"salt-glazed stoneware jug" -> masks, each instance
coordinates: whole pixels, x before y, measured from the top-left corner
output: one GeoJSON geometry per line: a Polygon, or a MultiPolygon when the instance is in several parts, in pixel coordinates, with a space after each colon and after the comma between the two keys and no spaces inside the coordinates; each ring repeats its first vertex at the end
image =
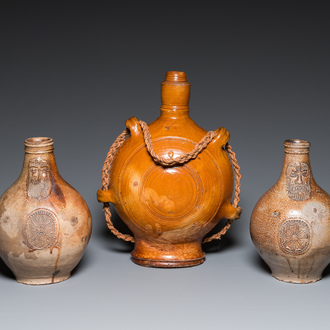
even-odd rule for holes
{"type": "Polygon", "coordinates": [[[98,192],[98,200],[103,203],[108,226],[115,235],[127,241],[136,242],[132,254],[132,261],[142,266],[163,267],[185,267],[201,264],[206,258],[201,246],[204,236],[223,218],[230,219],[221,232],[203,241],[206,242],[219,237],[226,232],[233,220],[239,218],[241,210],[237,205],[239,198],[239,167],[232,149],[227,143],[229,139],[229,132],[224,127],[208,133],[197,125],[189,116],[190,85],[184,72],[169,71],[161,87],[162,104],[160,117],[148,126],[134,117],[126,121],[126,129],[117,139],[110,149],[102,170],[102,188],[98,192]],[[111,223],[109,202],[114,204],[119,215],[135,236],[120,234],[111,223]],[[234,184],[234,176],[227,150],[235,168],[236,187],[233,205],[231,201],[234,184]]]}
{"type": "Polygon", "coordinates": [[[88,243],[91,234],[92,224],[91,214],[87,205],[81,195],[65,181],[61,177],[58,171],[54,156],[52,139],[43,137],[25,139],[25,156],[22,171],[18,179],[0,198],[0,256],[15,275],[17,282],[34,285],[56,283],[67,279],[70,275],[72,270],[80,260],[88,243]]]}
{"type": "Polygon", "coordinates": [[[262,196],[255,206],[251,217],[250,228],[252,239],[260,255],[270,268],[274,277],[282,281],[294,283],[310,283],[320,280],[323,271],[330,261],[330,196],[318,186],[313,177],[309,157],[310,142],[293,138],[284,142],[285,156],[282,171],[278,182],[262,196]]]}

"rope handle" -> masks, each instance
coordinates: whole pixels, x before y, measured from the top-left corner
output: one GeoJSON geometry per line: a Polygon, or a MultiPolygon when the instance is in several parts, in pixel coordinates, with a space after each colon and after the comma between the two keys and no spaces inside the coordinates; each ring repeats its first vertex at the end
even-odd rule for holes
{"type": "MultiPolygon", "coordinates": [[[[154,150],[152,145],[151,136],[147,124],[142,121],[138,121],[142,129],[146,147],[149,153],[155,162],[164,166],[173,166],[186,163],[192,159],[195,159],[200,152],[207,147],[207,146],[217,134],[215,131],[209,131],[200,142],[196,144],[193,150],[180,156],[180,157],[173,159],[164,158],[157,155],[154,150]]],[[[110,185],[110,169],[117,151],[125,141],[127,137],[131,132],[126,128],[117,138],[110,148],[104,163],[102,171],[102,190],[108,190],[110,185]]],[[[240,194],[240,182],[241,176],[240,171],[240,167],[237,162],[236,155],[233,151],[231,146],[227,143],[225,146],[234,168],[235,178],[235,191],[232,205],[237,208],[240,200],[239,196],[240,194]]],[[[133,236],[119,232],[114,226],[111,220],[110,204],[106,202],[103,207],[103,212],[104,210],[107,225],[111,232],[120,239],[134,243],[135,241],[133,236]]],[[[206,243],[216,239],[219,239],[227,232],[231,225],[236,219],[229,219],[221,231],[211,236],[204,239],[202,243],[206,243]]]]}

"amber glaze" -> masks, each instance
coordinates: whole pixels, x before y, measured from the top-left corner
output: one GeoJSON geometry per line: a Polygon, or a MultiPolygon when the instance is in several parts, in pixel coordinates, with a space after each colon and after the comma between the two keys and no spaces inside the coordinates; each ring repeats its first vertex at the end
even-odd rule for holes
{"type": "Polygon", "coordinates": [[[269,266],[274,277],[285,282],[298,283],[310,283],[321,279],[322,272],[330,261],[330,196],[316,184],[311,170],[309,156],[309,142],[302,140],[294,139],[284,141],[285,151],[285,156],[281,175],[277,183],[262,196],[254,208],[251,218],[250,229],[252,239],[260,255],[269,266]]]}
{"type": "MultiPolygon", "coordinates": [[[[135,244],[131,260],[140,265],[158,267],[183,267],[197,265],[204,261],[205,255],[201,247],[202,238],[223,218],[235,219],[239,217],[240,209],[232,206],[230,202],[233,190],[233,174],[230,161],[224,147],[229,139],[229,133],[223,128],[217,129],[217,135],[209,145],[196,158],[183,165],[168,167],[155,164],[147,151],[141,127],[137,119],[134,117],[126,121],[126,126],[131,133],[119,150],[114,160],[111,170],[111,185],[109,191],[99,191],[99,202],[110,202],[114,204],[118,213],[134,234],[135,244]]],[[[160,117],[149,125],[154,150],[160,157],[175,158],[191,151],[194,147],[205,135],[206,131],[195,124],[189,116],[190,85],[184,72],[169,71],[161,87],[162,104],[160,117]]]]}
{"type": "Polygon", "coordinates": [[[60,175],[57,168],[53,151],[53,142],[51,138],[38,137],[25,140],[25,155],[22,172],[16,182],[0,197],[0,256],[15,275],[18,282],[26,284],[48,284],[62,281],[68,278],[72,270],[80,260],[87,245],[90,237],[92,225],[90,212],[87,205],[79,193],[66,182],[60,175]]]}

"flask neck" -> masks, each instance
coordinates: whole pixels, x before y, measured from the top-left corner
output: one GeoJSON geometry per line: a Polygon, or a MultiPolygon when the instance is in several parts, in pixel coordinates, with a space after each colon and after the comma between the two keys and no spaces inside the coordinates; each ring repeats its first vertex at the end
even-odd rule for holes
{"type": "Polygon", "coordinates": [[[291,199],[299,201],[309,199],[311,195],[312,186],[315,182],[312,173],[309,156],[309,152],[310,144],[308,141],[296,139],[293,139],[284,141],[284,148],[285,154],[283,163],[282,172],[278,183],[285,185],[288,195],[291,199]]]}
{"type": "Polygon", "coordinates": [[[161,95],[162,105],[160,109],[162,118],[163,117],[180,118],[185,117],[189,117],[189,108],[190,88],[190,84],[187,80],[185,72],[175,71],[170,71],[166,73],[165,80],[161,85],[161,95]]]}

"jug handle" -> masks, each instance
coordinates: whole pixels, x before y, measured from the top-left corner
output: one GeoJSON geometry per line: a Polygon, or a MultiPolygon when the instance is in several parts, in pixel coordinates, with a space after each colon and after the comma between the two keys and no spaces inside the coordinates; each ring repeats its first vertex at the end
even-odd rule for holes
{"type": "MultiPolygon", "coordinates": [[[[117,138],[111,147],[106,158],[102,171],[102,188],[98,192],[98,201],[104,203],[103,209],[108,227],[115,236],[126,241],[135,242],[134,236],[120,233],[114,226],[111,220],[111,214],[109,202],[114,203],[115,198],[114,194],[110,188],[110,177],[109,172],[115,155],[120,147],[125,141],[127,136],[131,133],[132,136],[140,136],[143,131],[143,134],[148,151],[153,150],[152,148],[151,137],[149,133],[147,124],[142,121],[138,121],[136,117],[132,117],[126,121],[126,128],[117,138]],[[148,148],[149,140],[151,148],[148,148]]],[[[204,239],[203,243],[209,242],[215,239],[218,239],[228,231],[233,221],[238,219],[242,210],[238,207],[240,191],[240,178],[241,180],[240,168],[237,161],[236,156],[231,147],[227,142],[229,138],[229,134],[224,128],[220,128],[213,132],[208,132],[204,138],[200,141],[192,152],[185,155],[185,159],[182,159],[182,163],[185,163],[197,156],[196,151],[200,152],[215,138],[223,137],[224,139],[223,144],[228,153],[233,165],[235,174],[235,192],[232,207],[235,211],[222,230],[216,234],[204,239]],[[224,131],[228,134],[221,135],[224,131]]],[[[162,165],[168,166],[175,165],[166,162],[162,165]]],[[[160,158],[157,162],[162,163],[164,159],[160,158]]],[[[153,157],[155,162],[157,160],[153,157]]]]}

